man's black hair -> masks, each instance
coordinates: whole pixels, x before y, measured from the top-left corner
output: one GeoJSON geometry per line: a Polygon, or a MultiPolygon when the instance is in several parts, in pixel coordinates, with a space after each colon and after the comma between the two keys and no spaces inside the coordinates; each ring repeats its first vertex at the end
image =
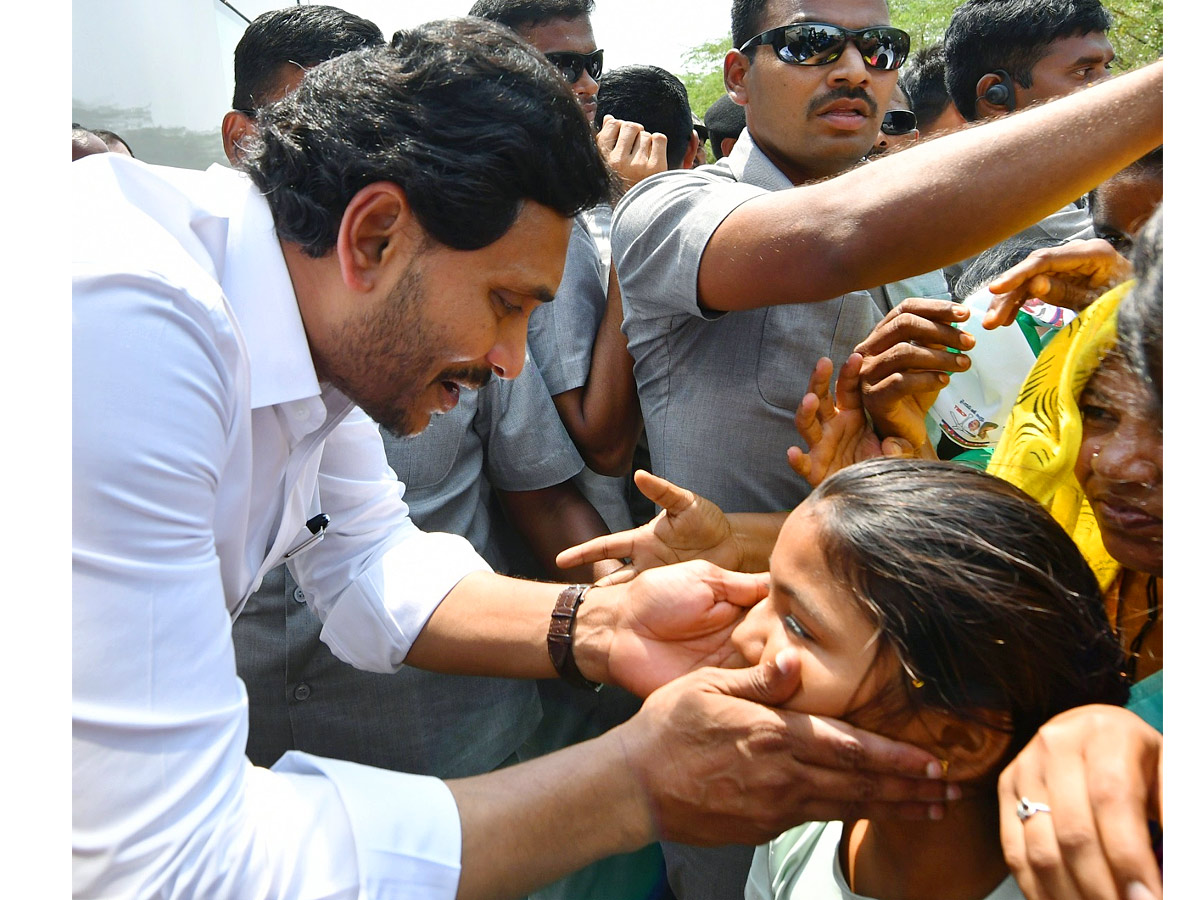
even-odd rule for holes
{"type": "Polygon", "coordinates": [[[352,50],[383,45],[385,36],[373,22],[335,7],[322,5],[288,7],[263,13],[248,25],[234,51],[234,90],[232,108],[251,115],[275,92],[280,67],[290,63],[306,69],[352,50]]]}
{"type": "Polygon", "coordinates": [[[704,120],[709,132],[711,146],[715,159],[720,159],[723,155],[721,145],[723,140],[729,138],[738,139],[746,124],[745,108],[732,100],[728,94],[722,94],[708,109],[704,115],[704,120]]]}
{"type": "Polygon", "coordinates": [[[679,168],[690,143],[693,130],[692,119],[686,87],[677,77],[660,67],[649,65],[631,65],[618,68],[605,73],[600,80],[597,96],[596,118],[601,122],[607,113],[617,119],[639,123],[649,132],[663,133],[667,138],[667,162],[669,168],[679,168]]]}
{"type": "Polygon", "coordinates": [[[943,44],[938,43],[922,48],[910,56],[900,74],[899,83],[910,103],[910,107],[917,117],[917,128],[922,131],[929,130],[951,102],[945,81],[945,57],[943,44]]]}
{"type": "Polygon", "coordinates": [[[1033,85],[1032,68],[1047,54],[1050,43],[1061,39],[1108,31],[1113,21],[1098,0],[968,0],[954,10],[944,39],[947,88],[957,108],[968,122],[980,118],[976,103],[978,82],[983,76],[1001,69],[1007,71],[1016,83],[1027,89],[1033,85]]]}
{"type": "Polygon", "coordinates": [[[511,30],[477,18],[438,21],[396,33],[390,46],[350,52],[312,68],[295,92],[259,110],[257,134],[249,139],[242,165],[269,202],[280,238],[299,244],[309,256],[321,257],[335,246],[344,209],[356,193],[369,184],[387,180],[401,187],[421,225],[435,241],[456,249],[473,250],[489,245],[507,233],[527,199],[553,209],[566,217],[610,199],[615,178],[599,155],[592,128],[570,89],[558,72],[511,30]]]}
{"type": "Polygon", "coordinates": [[[127,141],[111,130],[103,129],[91,129],[92,133],[100,137],[111,151],[114,150],[114,144],[118,143],[122,145],[132,158],[134,156],[133,152],[127,141]]]}
{"type": "MultiPolygon", "coordinates": [[[[731,12],[731,24],[732,48],[739,49],[743,44],[763,31],[766,27],[763,22],[767,6],[767,0],[733,0],[731,12]]],[[[749,57],[753,60],[753,52],[749,57]]]]}
{"type": "Polygon", "coordinates": [[[516,30],[526,27],[537,26],[556,19],[574,19],[591,14],[594,9],[594,0],[476,0],[467,15],[488,19],[516,30]]]}

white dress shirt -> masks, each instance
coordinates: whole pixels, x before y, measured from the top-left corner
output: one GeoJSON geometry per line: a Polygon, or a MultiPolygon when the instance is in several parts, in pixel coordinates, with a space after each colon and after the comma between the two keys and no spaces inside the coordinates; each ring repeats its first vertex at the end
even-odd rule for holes
{"type": "Polygon", "coordinates": [[[205,173],[158,168],[107,153],[71,166],[75,182],[73,328],[73,771],[74,887],[76,897],[453,897],[457,887],[462,835],[454,800],[443,782],[298,754],[286,755],[272,771],[253,768],[245,758],[246,692],[235,671],[229,625],[265,572],[285,558],[325,625],[321,636],[341,659],[371,671],[395,671],[441,598],[467,573],[488,568],[462,537],[420,532],[410,521],[375,425],[338,391],[318,383],[291,283],[266,201],[244,176],[216,166],[205,173]],[[331,519],[323,540],[295,552],[310,534],[304,523],[320,511],[331,519]]]}

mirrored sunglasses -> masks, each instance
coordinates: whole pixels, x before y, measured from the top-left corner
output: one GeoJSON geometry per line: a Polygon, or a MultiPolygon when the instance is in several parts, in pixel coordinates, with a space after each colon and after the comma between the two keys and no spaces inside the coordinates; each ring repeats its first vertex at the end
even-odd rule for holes
{"type": "Polygon", "coordinates": [[[565,79],[571,84],[578,82],[585,71],[590,75],[592,79],[598,81],[603,71],[603,50],[599,49],[589,54],[563,51],[546,53],[545,55],[552,65],[559,69],[565,79]]]}
{"type": "Polygon", "coordinates": [[[750,48],[760,44],[772,46],[780,60],[788,64],[814,66],[830,64],[839,59],[847,43],[854,43],[867,66],[883,70],[897,70],[906,59],[910,48],[910,37],[904,30],[888,26],[878,26],[850,31],[834,24],[805,22],[782,26],[765,31],[746,42],[738,49],[744,53],[750,48]]]}
{"type": "Polygon", "coordinates": [[[887,111],[883,117],[880,128],[881,132],[886,135],[895,136],[912,133],[917,127],[917,117],[912,111],[901,109],[887,111]]]}

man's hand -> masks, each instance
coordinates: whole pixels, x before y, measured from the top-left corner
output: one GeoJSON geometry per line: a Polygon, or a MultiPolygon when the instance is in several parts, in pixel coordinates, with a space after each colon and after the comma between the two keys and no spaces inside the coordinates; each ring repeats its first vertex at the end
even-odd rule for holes
{"type": "Polygon", "coordinates": [[[908,441],[891,437],[881,441],[872,428],[863,409],[860,387],[860,371],[863,361],[861,354],[853,352],[841,369],[836,384],[836,399],[829,392],[833,361],[824,357],[819,360],[810,379],[809,388],[796,412],[795,423],[798,432],[809,448],[808,453],[795,446],[788,449],[788,461],[793,470],[815,487],[828,476],[856,462],[884,455],[912,457],[916,452],[908,441]]]}
{"type": "Polygon", "coordinates": [[[1162,822],[1162,735],[1131,712],[1115,706],[1093,705],[1072,709],[1049,720],[1002,774],[999,781],[1001,839],[1007,861],[1027,900],[1149,900],[1163,897],[1161,876],[1148,832],[1147,821],[1162,822]],[[1022,797],[1049,806],[1050,812],[1036,812],[1023,823],[1015,812],[1022,797]]]}
{"type": "Polygon", "coordinates": [[[803,821],[870,817],[941,818],[945,801],[960,792],[941,781],[941,769],[934,756],[922,750],[863,732],[837,721],[773,708],[794,694],[801,681],[797,653],[792,648],[755,667],[735,670],[703,669],[672,682],[650,695],[639,714],[613,731],[624,742],[625,754],[646,794],[661,838],[702,845],[758,844],[803,821]]]}
{"type": "Polygon", "coordinates": [[[989,290],[996,295],[983,319],[983,327],[989,329],[1012,324],[1022,304],[1034,299],[1055,306],[1081,311],[1108,289],[1128,279],[1132,273],[1132,265],[1105,240],[1076,240],[1060,246],[1035,250],[1025,259],[990,282],[989,290]]]}
{"type": "Polygon", "coordinates": [[[603,124],[596,138],[601,155],[611,168],[621,176],[627,189],[649,176],[667,170],[667,138],[663,134],[646,132],[640,123],[617,120],[610,115],[605,115],[603,124]]]}
{"type": "Polygon", "coordinates": [[[949,381],[948,372],[962,371],[970,367],[969,357],[949,350],[967,351],[976,344],[973,336],[952,326],[967,319],[970,310],[950,301],[908,297],[891,311],[855,349],[863,356],[860,380],[864,408],[881,438],[898,437],[928,456],[925,416],[940,391],[949,381]]]}
{"type": "Polygon", "coordinates": [[[768,575],[732,573],[698,560],[677,565],[651,569],[626,584],[594,588],[579,608],[575,633],[574,654],[581,671],[590,680],[616,684],[643,697],[671,680],[700,667],[733,664],[740,659],[729,638],[747,609],[768,595],[768,575]]]}
{"type": "Polygon", "coordinates": [[[630,559],[629,563],[599,581],[598,585],[613,585],[629,581],[642,571],[694,559],[704,559],[730,570],[740,570],[743,553],[728,519],[719,507],[703,497],[643,470],[634,473],[635,484],[644,495],[662,509],[652,520],[634,529],[598,537],[561,552],[556,561],[559,568],[569,568],[590,563],[630,559]]]}

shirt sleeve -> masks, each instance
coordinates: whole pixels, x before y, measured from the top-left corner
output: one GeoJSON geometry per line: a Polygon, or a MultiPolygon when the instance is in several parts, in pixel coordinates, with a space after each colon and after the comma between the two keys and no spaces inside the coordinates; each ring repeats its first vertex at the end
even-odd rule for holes
{"type": "Polygon", "coordinates": [[[562,281],[553,302],[540,306],[530,317],[528,341],[530,352],[538,364],[544,381],[552,396],[584,386],[589,379],[593,346],[607,303],[607,284],[598,247],[584,224],[577,217],[572,226],[562,281]]]}
{"type": "Polygon", "coordinates": [[[216,489],[228,468],[249,458],[249,376],[245,353],[219,291],[176,287],[153,275],[78,276],[74,293],[72,450],[73,482],[73,655],[72,742],[73,894],[84,897],[358,898],[363,896],[453,898],[462,841],[457,812],[447,790],[397,773],[290,762],[277,773],[254,769],[245,758],[247,719],[245,688],[237,677],[214,522],[224,513],[216,489]]]}
{"type": "Polygon", "coordinates": [[[713,182],[710,178],[679,170],[650,177],[629,191],[614,211],[612,231],[612,257],[619,273],[627,319],[631,316],[647,319],[683,314],[705,318],[720,317],[698,307],[697,282],[701,258],[712,235],[730,213],[746,201],[769,192],[763,188],[736,181],[713,182]]]}
{"type": "Polygon", "coordinates": [[[319,469],[318,490],[321,511],[329,515],[331,523],[324,540],[291,560],[295,580],[310,597],[309,603],[324,624],[321,637],[338,658],[362,670],[385,673],[397,671],[433,611],[450,590],[469,572],[492,570],[466,539],[457,535],[421,531],[409,518],[401,487],[388,463],[377,424],[356,407],[331,433],[325,443],[319,469]]]}
{"type": "Polygon", "coordinates": [[[507,491],[530,491],[542,489],[568,481],[583,469],[584,463],[564,427],[536,364],[527,353],[524,370],[516,379],[497,383],[483,396],[475,427],[482,429],[488,478],[493,487],[507,491]]]}

